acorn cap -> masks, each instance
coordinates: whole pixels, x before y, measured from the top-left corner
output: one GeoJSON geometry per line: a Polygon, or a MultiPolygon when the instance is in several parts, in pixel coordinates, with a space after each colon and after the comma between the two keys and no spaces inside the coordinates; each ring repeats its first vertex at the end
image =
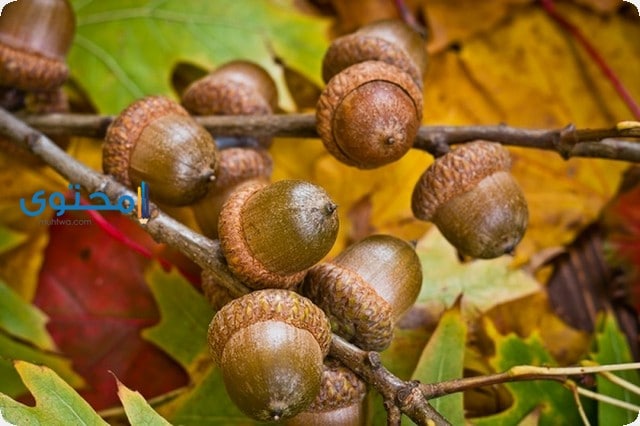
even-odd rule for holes
{"type": "MultiPolygon", "coordinates": [[[[327,150],[340,161],[346,164],[362,168],[372,168],[397,160],[410,149],[422,118],[422,92],[409,75],[396,67],[379,61],[367,61],[350,66],[332,78],[323,91],[318,101],[317,112],[317,130],[327,150]],[[405,111],[399,111],[400,116],[393,119],[385,120],[392,112],[384,110],[379,112],[380,106],[375,100],[365,107],[360,103],[361,109],[350,111],[348,118],[352,120],[357,111],[360,115],[358,124],[344,123],[350,128],[339,130],[336,122],[340,108],[347,97],[360,88],[369,86],[379,81],[397,88],[399,93],[406,94],[416,119],[411,125],[406,125],[411,121],[405,111]],[[344,144],[352,144],[356,141],[366,141],[368,146],[357,147],[349,145],[349,148],[359,155],[357,159],[345,149],[344,144]]],[[[406,102],[382,105],[387,108],[392,104],[395,108],[408,107],[406,102]]]]}
{"type": "Polygon", "coordinates": [[[412,197],[412,209],[415,216],[423,220],[431,220],[439,206],[458,195],[468,191],[484,178],[499,171],[508,171],[511,166],[509,153],[501,144],[483,141],[476,141],[464,144],[437,159],[420,177],[414,189],[412,197]]]}
{"type": "Polygon", "coordinates": [[[358,274],[333,263],[322,263],[312,267],[307,274],[302,290],[303,294],[308,297],[318,306],[323,309],[331,321],[334,332],[365,350],[381,351],[390,345],[393,335],[393,311],[391,305],[385,300],[358,274]]]}
{"type": "Polygon", "coordinates": [[[266,321],[279,321],[311,333],[317,341],[323,356],[327,356],[332,339],[329,321],[323,311],[306,298],[292,291],[279,289],[267,289],[255,291],[232,301],[218,311],[209,325],[208,338],[210,351],[216,365],[220,365],[226,343],[236,331],[253,324],[266,321]]]}
{"type": "Polygon", "coordinates": [[[240,148],[231,147],[220,151],[218,168],[212,191],[221,190],[251,179],[260,178],[267,178],[272,174],[273,162],[268,151],[264,149],[240,148]]]}
{"type": "Polygon", "coordinates": [[[189,117],[188,112],[177,103],[163,96],[150,96],[138,100],[129,105],[111,124],[108,128],[103,146],[103,169],[106,174],[112,175],[120,182],[129,187],[133,186],[129,175],[129,162],[133,148],[145,127],[158,118],[169,114],[189,117]]]}
{"type": "Polygon", "coordinates": [[[187,110],[199,115],[260,115],[271,114],[277,107],[277,89],[271,76],[261,67],[251,62],[238,60],[227,63],[200,79],[192,83],[185,91],[182,96],[182,103],[187,110]]]}
{"type": "Polygon", "coordinates": [[[75,29],[75,14],[67,1],[16,1],[4,6],[0,19],[0,84],[30,91],[51,90],[61,86],[68,77],[68,68],[65,62],[65,56],[71,44],[75,29]]]}
{"type": "Polygon", "coordinates": [[[306,411],[311,412],[318,412],[334,410],[361,402],[365,396],[367,391],[365,383],[352,371],[335,360],[327,359],[323,369],[320,392],[312,404],[308,407],[306,411]]]}
{"type": "Polygon", "coordinates": [[[327,82],[334,76],[351,65],[369,60],[380,61],[396,66],[409,74],[418,86],[422,87],[423,76],[427,65],[427,56],[424,41],[420,34],[400,20],[383,20],[364,26],[354,33],[337,38],[332,42],[323,59],[322,70],[323,81],[327,82]]]}

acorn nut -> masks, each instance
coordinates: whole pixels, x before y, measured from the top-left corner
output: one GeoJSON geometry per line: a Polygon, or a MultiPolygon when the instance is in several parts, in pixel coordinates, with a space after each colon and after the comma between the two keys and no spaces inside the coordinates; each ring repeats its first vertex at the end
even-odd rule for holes
{"type": "Polygon", "coordinates": [[[150,190],[150,197],[159,202],[177,206],[182,206],[192,203],[205,195],[215,175],[218,161],[218,155],[215,143],[210,134],[203,128],[177,103],[167,98],[159,96],[151,96],[136,101],[126,108],[109,126],[103,148],[103,168],[105,173],[112,175],[120,182],[131,188],[136,188],[143,180],[148,183],[150,190]]]}
{"type": "Polygon", "coordinates": [[[278,288],[290,288],[302,281],[307,269],[319,261],[329,252],[337,237],[338,223],[337,207],[323,188],[311,183],[297,180],[284,180],[267,185],[262,182],[250,181],[239,186],[224,204],[220,214],[218,234],[222,251],[232,272],[248,286],[255,289],[271,287],[278,288]]]}
{"type": "Polygon", "coordinates": [[[471,257],[488,259],[511,253],[523,236],[528,222],[528,211],[527,204],[521,189],[509,171],[511,164],[509,153],[501,144],[482,141],[478,141],[462,145],[439,158],[423,173],[414,189],[412,197],[412,209],[415,216],[420,219],[433,222],[449,242],[463,254],[471,257]]]}
{"type": "Polygon", "coordinates": [[[3,7],[0,19],[0,85],[11,86],[28,91],[42,91],[55,89],[62,85],[68,76],[68,68],[65,61],[66,54],[71,46],[75,31],[75,15],[68,1],[64,0],[31,0],[12,2],[3,7]]]}
{"type": "Polygon", "coordinates": [[[320,96],[316,110],[317,130],[326,149],[340,161],[348,165],[364,169],[376,168],[400,159],[412,146],[422,119],[422,91],[409,75],[396,67],[379,61],[365,61],[346,68],[331,79],[320,96]]]}
{"type": "Polygon", "coordinates": [[[320,390],[324,358],[329,350],[331,340],[330,325],[324,313],[309,300],[292,291],[279,289],[268,289],[253,292],[232,301],[217,312],[209,326],[208,337],[210,352],[216,365],[220,368],[225,386],[231,399],[245,414],[262,421],[276,421],[292,417],[309,406],[320,390]]]}
{"type": "Polygon", "coordinates": [[[305,279],[301,292],[326,312],[331,321],[335,333],[365,350],[381,351],[388,347],[392,339],[394,324],[405,311],[415,303],[422,283],[422,271],[420,261],[412,246],[403,240],[387,235],[375,235],[366,238],[352,245],[330,262],[318,264],[310,269],[305,279]]]}
{"type": "Polygon", "coordinates": [[[410,75],[418,86],[422,87],[423,79],[427,66],[427,54],[424,40],[421,35],[401,20],[397,19],[383,20],[365,25],[353,33],[337,38],[332,42],[323,59],[322,68],[322,76],[326,83],[335,75],[352,65],[369,60],[380,61],[396,66],[410,75]]]}

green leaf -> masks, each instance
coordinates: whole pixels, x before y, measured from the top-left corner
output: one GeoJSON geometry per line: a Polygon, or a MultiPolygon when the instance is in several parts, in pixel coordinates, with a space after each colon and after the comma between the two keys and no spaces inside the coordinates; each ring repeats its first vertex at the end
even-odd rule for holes
{"type": "Polygon", "coordinates": [[[160,267],[156,266],[149,270],[145,277],[158,304],[161,318],[158,324],[142,331],[143,337],[160,347],[190,372],[193,363],[204,353],[207,353],[207,334],[208,326],[214,314],[213,310],[204,298],[181,276],[175,271],[166,274],[160,267]]]}
{"type": "Polygon", "coordinates": [[[27,303],[0,279],[0,329],[14,336],[26,341],[30,342],[43,349],[54,350],[55,344],[46,329],[47,316],[38,309],[32,305],[27,303]]]}
{"type": "Polygon", "coordinates": [[[511,257],[505,256],[490,260],[475,260],[464,263],[460,262],[454,248],[446,240],[436,228],[432,228],[418,244],[416,250],[421,260],[423,271],[423,283],[417,304],[422,305],[436,319],[444,310],[452,307],[458,297],[464,295],[461,305],[465,319],[471,319],[489,310],[497,305],[520,298],[540,290],[540,286],[534,278],[522,271],[511,267],[511,257]]]}
{"type": "Polygon", "coordinates": [[[12,230],[4,226],[0,226],[0,254],[4,253],[18,246],[23,243],[27,239],[27,235],[12,230]]]}
{"type": "Polygon", "coordinates": [[[208,70],[233,59],[248,59],[261,65],[276,79],[281,97],[286,93],[281,68],[276,62],[276,57],[320,86],[321,60],[327,47],[328,21],[298,13],[292,0],[275,2],[256,0],[231,1],[167,0],[163,1],[129,0],[93,1],[73,0],[77,20],[77,29],[73,46],[68,57],[71,73],[77,83],[81,84],[99,110],[104,113],[117,113],[135,99],[151,94],[174,96],[170,83],[172,70],[178,62],[190,62],[208,70]]]}
{"type": "Polygon", "coordinates": [[[54,353],[44,352],[31,346],[15,340],[4,334],[0,333],[0,392],[13,397],[16,397],[26,392],[26,388],[20,379],[13,365],[12,360],[22,360],[48,366],[53,369],[75,388],[84,385],[83,379],[73,371],[70,361],[54,353]]]}
{"type": "Polygon", "coordinates": [[[168,422],[153,409],[139,392],[131,390],[125,386],[117,379],[118,395],[123,405],[128,419],[132,426],[138,426],[142,425],[147,426],[168,426],[172,425],[168,422]]]}
{"type": "MultiPolygon", "coordinates": [[[[592,354],[591,358],[601,365],[634,362],[625,336],[620,330],[614,316],[610,313],[601,318],[595,340],[596,352],[592,354]]],[[[629,411],[603,402],[598,402],[598,416],[599,424],[629,424],[637,417],[638,413],[629,411]]],[[[597,384],[597,392],[635,405],[640,405],[640,396],[613,383],[600,375],[596,376],[597,384]]],[[[613,373],[618,376],[638,386],[640,382],[638,371],[632,370],[613,373]]]]}
{"type": "MultiPolygon", "coordinates": [[[[572,425],[582,424],[572,393],[557,382],[548,380],[534,380],[504,384],[513,396],[513,402],[511,406],[501,413],[485,417],[471,419],[472,424],[479,426],[508,425],[517,425],[536,410],[540,410],[539,426],[572,425]]],[[[505,371],[514,366],[518,365],[553,366],[555,362],[544,346],[542,341],[537,333],[532,333],[527,339],[522,339],[512,333],[505,336],[500,335],[492,324],[486,321],[487,335],[494,341],[496,354],[491,361],[492,367],[499,372],[505,371]]]]}
{"type": "MultiPolygon", "coordinates": [[[[434,383],[462,377],[467,329],[466,325],[461,316],[460,310],[456,307],[446,312],[441,318],[435,331],[424,350],[412,377],[413,380],[418,380],[424,383],[434,383]]],[[[463,394],[459,392],[431,400],[431,405],[450,422],[455,425],[464,423],[463,394]]]]}
{"type": "Polygon", "coordinates": [[[81,398],[79,394],[53,371],[47,367],[39,366],[22,361],[16,361],[15,367],[23,381],[34,397],[36,403],[35,407],[30,407],[17,402],[6,395],[0,393],[0,410],[7,421],[17,425],[25,425],[38,424],[50,426],[85,425],[108,425],[97,414],[86,401],[81,398]]]}

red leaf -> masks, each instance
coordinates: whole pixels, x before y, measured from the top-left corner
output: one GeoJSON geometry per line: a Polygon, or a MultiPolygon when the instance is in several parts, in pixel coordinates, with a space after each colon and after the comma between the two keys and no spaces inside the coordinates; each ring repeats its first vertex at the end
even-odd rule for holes
{"type": "MultiPolygon", "coordinates": [[[[107,234],[94,222],[90,225],[50,225],[50,241],[45,253],[45,259],[40,275],[39,285],[34,302],[50,317],[48,328],[60,350],[72,359],[74,368],[88,382],[88,388],[79,392],[97,410],[118,404],[116,384],[110,371],[129,387],[138,390],[148,399],[186,384],[188,379],[181,367],[157,348],[140,337],[141,330],[154,324],[159,320],[158,310],[144,279],[144,270],[150,261],[107,234]]],[[[105,214],[105,218],[128,237],[156,254],[160,249],[141,228],[121,214],[105,214]]],[[[88,218],[84,213],[73,212],[54,219],[71,220],[88,218]]]]}

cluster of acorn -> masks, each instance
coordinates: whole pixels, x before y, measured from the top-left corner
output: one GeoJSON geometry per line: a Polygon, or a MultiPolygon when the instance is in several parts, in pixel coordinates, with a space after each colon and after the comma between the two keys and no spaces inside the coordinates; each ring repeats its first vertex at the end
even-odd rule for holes
{"type": "MultiPolygon", "coordinates": [[[[146,180],[156,203],[191,207],[202,232],[218,240],[230,270],[253,292],[233,300],[205,270],[203,274],[203,291],[217,311],[208,329],[211,354],[222,373],[230,397],[247,414],[259,420],[291,419],[292,424],[357,424],[362,421],[365,385],[350,371],[327,357],[333,332],[366,350],[383,351],[391,342],[395,322],[415,302],[422,282],[421,265],[413,247],[401,239],[384,235],[371,236],[351,246],[330,262],[320,263],[335,243],[338,227],[336,205],[322,188],[306,181],[269,182],[272,166],[266,137],[248,145],[219,150],[213,138],[191,115],[272,114],[277,107],[277,87],[265,71],[250,62],[234,61],[191,84],[183,93],[181,104],[157,95],[138,100],[125,109],[109,127],[103,149],[103,170],[132,188],[146,180]]],[[[373,24],[334,41],[325,56],[322,73],[327,84],[317,104],[317,130],[328,151],[345,164],[361,168],[375,168],[398,160],[411,148],[422,118],[422,82],[427,63],[422,38],[399,21],[387,21],[373,24]]],[[[509,172],[509,154],[501,145],[482,141],[466,144],[437,159],[423,174],[413,192],[412,209],[417,218],[433,221],[452,244],[464,255],[489,259],[512,251],[523,235],[527,222],[527,206],[521,191],[509,172]]],[[[54,40],[42,34],[56,33],[49,27],[34,31],[30,18],[45,16],[44,22],[73,28],[73,13],[66,0],[36,0],[20,13],[10,4],[2,15],[11,14],[12,20],[0,20],[0,84],[42,94],[57,90],[68,75],[64,59],[74,31],[54,40]]]]}
{"type": "Polygon", "coordinates": [[[269,114],[272,108],[255,108],[258,103],[269,107],[264,92],[255,85],[254,76],[274,87],[267,74],[255,65],[245,62],[232,62],[188,86],[182,99],[182,106],[164,97],[146,97],[131,104],[109,126],[103,148],[103,169],[132,188],[147,180],[153,198],[158,202],[176,206],[191,205],[198,221],[207,234],[218,238],[229,269],[253,292],[233,300],[208,272],[203,272],[203,291],[218,312],[210,324],[209,341],[213,358],[220,368],[230,397],[246,414],[261,420],[291,419],[292,424],[301,420],[305,410],[313,412],[314,421],[352,424],[362,417],[365,386],[352,372],[327,358],[332,331],[368,350],[383,350],[390,344],[395,320],[416,301],[422,280],[420,263],[412,245],[392,236],[373,236],[351,246],[330,263],[319,263],[335,243],[338,229],[337,206],[323,189],[307,181],[289,180],[268,183],[272,163],[263,146],[217,149],[213,139],[189,114],[199,112],[192,105],[214,105],[220,96],[233,97],[241,92],[243,100],[231,111],[208,108],[204,114],[269,114]]]}

